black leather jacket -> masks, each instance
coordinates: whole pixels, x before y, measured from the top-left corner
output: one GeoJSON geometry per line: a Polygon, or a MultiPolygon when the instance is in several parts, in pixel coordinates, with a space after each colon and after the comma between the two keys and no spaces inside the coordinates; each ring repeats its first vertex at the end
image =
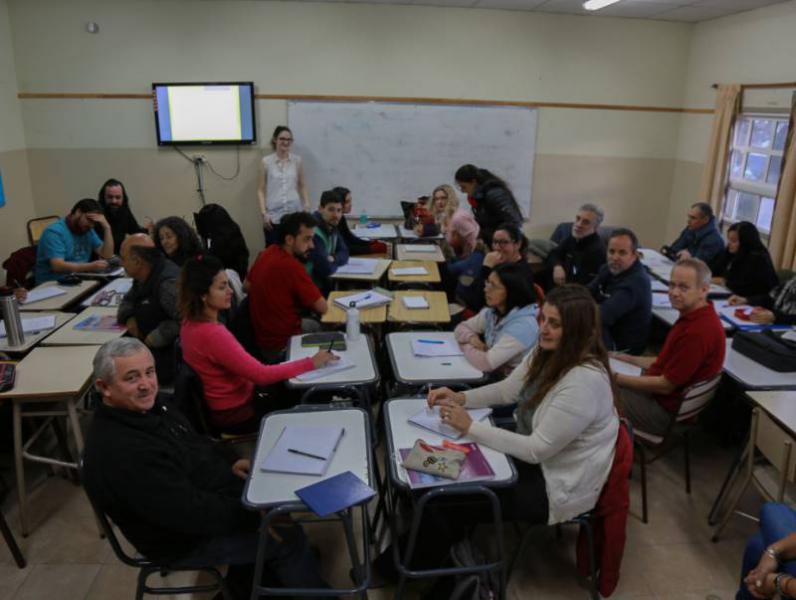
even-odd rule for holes
{"type": "Polygon", "coordinates": [[[472,197],[476,204],[473,208],[474,216],[480,227],[479,237],[491,246],[492,235],[499,225],[506,223],[521,227],[523,218],[517,203],[511,191],[501,182],[494,180],[484,182],[475,191],[472,197]]]}

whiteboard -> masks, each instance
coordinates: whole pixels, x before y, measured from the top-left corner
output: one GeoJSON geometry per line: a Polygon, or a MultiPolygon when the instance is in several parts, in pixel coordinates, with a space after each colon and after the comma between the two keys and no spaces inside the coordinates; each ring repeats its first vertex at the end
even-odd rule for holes
{"type": "Polygon", "coordinates": [[[401,103],[292,101],[288,103],[288,122],[295,140],[294,152],[304,159],[304,172],[312,204],[317,205],[322,191],[337,186],[350,188],[354,199],[354,213],[367,212],[369,216],[382,217],[402,216],[400,201],[414,201],[419,195],[430,195],[437,185],[454,183],[454,173],[462,165],[470,163],[489,170],[509,184],[524,215],[530,215],[531,196],[537,117],[537,110],[528,108],[457,105],[430,105],[401,103]]]}

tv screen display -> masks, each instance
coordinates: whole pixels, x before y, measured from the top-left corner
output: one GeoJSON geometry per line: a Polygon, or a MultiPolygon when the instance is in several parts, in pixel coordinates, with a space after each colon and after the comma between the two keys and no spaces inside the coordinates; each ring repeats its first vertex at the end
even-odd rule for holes
{"type": "Polygon", "coordinates": [[[217,82],[213,83],[152,83],[155,102],[155,117],[158,145],[225,144],[251,144],[256,142],[256,131],[254,109],[254,91],[252,82],[217,82]]]}

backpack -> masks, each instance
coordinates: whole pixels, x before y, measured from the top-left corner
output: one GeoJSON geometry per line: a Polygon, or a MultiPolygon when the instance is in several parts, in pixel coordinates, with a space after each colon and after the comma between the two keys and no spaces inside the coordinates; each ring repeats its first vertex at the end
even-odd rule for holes
{"type": "MultiPolygon", "coordinates": [[[[448,600],[493,600],[498,597],[499,583],[498,574],[494,571],[484,571],[477,573],[473,573],[456,576],[454,588],[448,600]]],[[[486,557],[472,542],[468,537],[451,546],[450,557],[454,567],[461,568],[473,567],[487,563],[486,557]]]]}
{"type": "Polygon", "coordinates": [[[241,279],[245,278],[248,269],[249,251],[238,224],[233,220],[225,208],[217,204],[207,204],[198,213],[194,213],[194,218],[198,233],[209,253],[217,257],[223,263],[224,267],[236,271],[241,279]]]}

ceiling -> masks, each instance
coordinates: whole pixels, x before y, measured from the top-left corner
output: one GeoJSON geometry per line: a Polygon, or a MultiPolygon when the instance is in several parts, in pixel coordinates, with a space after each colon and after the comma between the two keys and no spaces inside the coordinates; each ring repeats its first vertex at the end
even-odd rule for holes
{"type": "Polygon", "coordinates": [[[588,11],[582,8],[583,0],[310,0],[316,1],[365,3],[370,4],[403,4],[513,10],[534,12],[649,19],[684,22],[699,22],[755,9],[790,0],[621,0],[617,3],[597,11],[588,11]]]}

